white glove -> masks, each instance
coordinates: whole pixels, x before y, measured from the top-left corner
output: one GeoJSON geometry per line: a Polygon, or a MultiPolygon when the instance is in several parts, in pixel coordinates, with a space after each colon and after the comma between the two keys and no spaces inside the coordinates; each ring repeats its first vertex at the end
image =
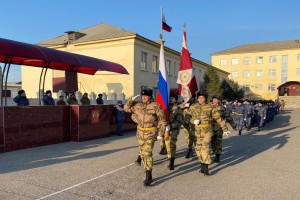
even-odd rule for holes
{"type": "Polygon", "coordinates": [[[160,136],[157,136],[157,137],[158,140],[162,140],[164,138],[160,136]]]}
{"type": "Polygon", "coordinates": [[[266,117],[262,118],[265,119],[266,119],[266,117]]]}
{"type": "Polygon", "coordinates": [[[223,135],[227,137],[228,137],[229,134],[231,134],[230,131],[227,131],[223,132],[223,135]]]}
{"type": "Polygon", "coordinates": [[[245,121],[248,119],[244,118],[244,122],[245,121]]]}
{"type": "Polygon", "coordinates": [[[194,120],[193,124],[194,123],[196,125],[198,125],[200,122],[200,120],[194,120]]]}
{"type": "Polygon", "coordinates": [[[190,105],[190,103],[186,103],[185,106],[187,109],[190,105]]]}
{"type": "Polygon", "coordinates": [[[169,124],[168,127],[167,125],[165,130],[167,131],[170,131],[171,128],[169,124]]]}
{"type": "Polygon", "coordinates": [[[131,100],[135,101],[135,99],[136,99],[141,95],[137,95],[133,97],[132,98],[131,100]]]}

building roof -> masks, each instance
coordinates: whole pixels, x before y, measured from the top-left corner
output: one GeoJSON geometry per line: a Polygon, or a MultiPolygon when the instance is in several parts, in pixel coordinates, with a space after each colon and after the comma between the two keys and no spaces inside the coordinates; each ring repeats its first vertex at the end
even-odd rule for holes
{"type": "MultiPolygon", "coordinates": [[[[78,33],[76,38],[74,42],[72,43],[78,43],[94,41],[101,40],[116,38],[131,36],[133,36],[137,34],[111,25],[104,23],[102,23],[97,25],[83,29],[76,31],[76,33],[78,33]]],[[[37,43],[37,45],[43,46],[47,47],[52,46],[67,44],[68,42],[68,33],[66,32],[65,34],[54,38],[37,43]]]]}
{"type": "Polygon", "coordinates": [[[225,50],[211,54],[214,55],[230,54],[245,53],[258,52],[267,51],[286,50],[295,49],[299,49],[300,47],[300,40],[289,40],[285,41],[267,42],[263,43],[247,44],[239,46],[225,50]]]}

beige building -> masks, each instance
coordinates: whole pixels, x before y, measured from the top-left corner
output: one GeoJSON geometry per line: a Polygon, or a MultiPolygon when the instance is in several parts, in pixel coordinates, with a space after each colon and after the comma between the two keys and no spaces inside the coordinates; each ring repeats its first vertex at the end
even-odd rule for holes
{"type": "MultiPolygon", "coordinates": [[[[55,49],[102,59],[118,63],[124,66],[130,75],[124,75],[103,71],[99,71],[93,76],[78,73],[78,87],[80,91],[89,93],[93,92],[97,93],[115,93],[119,95],[123,93],[129,98],[140,93],[141,88],[147,87],[153,89],[156,96],[157,88],[160,44],[152,40],[143,37],[136,33],[132,32],[104,23],[77,31],[69,31],[63,35],[38,43],[38,45],[55,49]]],[[[23,89],[26,90],[28,97],[37,98],[38,86],[41,68],[22,66],[22,77],[23,89]]],[[[169,75],[170,83],[170,88],[178,88],[176,83],[180,60],[180,52],[174,50],[166,47],[164,48],[166,64],[169,75]]],[[[195,69],[195,75],[198,83],[203,80],[203,76],[207,68],[212,66],[196,59],[192,58],[193,66],[195,69]]],[[[48,70],[45,83],[45,90],[53,90],[53,81],[56,77],[60,77],[64,75],[64,71],[48,70]]],[[[216,68],[219,76],[223,79],[228,76],[228,72],[216,68]]],[[[179,46],[182,41],[178,41],[179,46]]]]}
{"type": "Polygon", "coordinates": [[[270,42],[266,43],[248,44],[229,49],[212,54],[212,65],[230,73],[229,78],[237,81],[240,86],[244,88],[246,97],[253,97],[259,96],[266,99],[276,99],[278,95],[277,87],[288,81],[300,81],[300,40],[290,40],[288,41],[270,42]]]}

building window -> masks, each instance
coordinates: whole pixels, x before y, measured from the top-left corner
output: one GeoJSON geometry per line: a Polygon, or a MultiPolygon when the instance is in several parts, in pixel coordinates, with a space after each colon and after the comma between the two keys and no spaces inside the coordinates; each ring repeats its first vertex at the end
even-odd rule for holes
{"type": "Polygon", "coordinates": [[[247,92],[245,93],[250,92],[250,86],[248,85],[244,85],[243,88],[244,92],[247,92]]]}
{"type": "Polygon", "coordinates": [[[232,72],[231,75],[233,78],[237,78],[238,76],[238,72],[232,72]]]}
{"type": "Polygon", "coordinates": [[[238,65],[238,59],[234,58],[233,60],[232,58],[232,65],[238,65]]]}
{"type": "Polygon", "coordinates": [[[263,75],[263,71],[261,70],[256,70],[256,76],[258,77],[262,77],[263,75]]]}
{"type": "Polygon", "coordinates": [[[283,83],[287,82],[288,78],[288,55],[282,55],[281,71],[281,83],[283,83]]]}
{"type": "Polygon", "coordinates": [[[171,76],[171,62],[172,61],[168,60],[166,62],[166,68],[169,76],[170,74],[171,76]]]}
{"type": "Polygon", "coordinates": [[[270,91],[276,91],[276,89],[275,84],[269,84],[268,89],[270,91]]]}
{"type": "Polygon", "coordinates": [[[244,65],[248,65],[251,64],[251,59],[249,57],[245,57],[243,63],[244,61],[244,65]]]}
{"type": "Polygon", "coordinates": [[[300,62],[300,54],[297,54],[297,62],[300,62]]]}
{"type": "Polygon", "coordinates": [[[152,72],[156,72],[154,73],[158,72],[158,57],[153,55],[152,60],[152,72]]]}
{"type": "Polygon", "coordinates": [[[227,60],[223,59],[220,60],[220,65],[223,66],[227,66],[227,60]]]}
{"type": "Polygon", "coordinates": [[[260,90],[263,88],[263,84],[256,84],[255,87],[255,89],[260,90]]]}
{"type": "Polygon", "coordinates": [[[263,56],[259,56],[258,58],[257,56],[257,64],[262,64],[263,62],[263,56]]]}
{"type": "Polygon", "coordinates": [[[277,61],[277,56],[270,56],[269,58],[269,62],[272,63],[276,63],[277,61]]]}
{"type": "Polygon", "coordinates": [[[276,69],[270,69],[269,72],[269,76],[271,77],[275,77],[276,75],[276,69]]]}
{"type": "Polygon", "coordinates": [[[139,69],[144,70],[146,71],[147,69],[147,53],[143,52],[141,52],[141,68],[139,69]]]}
{"type": "Polygon", "coordinates": [[[250,71],[243,71],[243,77],[250,77],[250,71]]]}
{"type": "Polygon", "coordinates": [[[300,68],[297,68],[296,71],[296,75],[299,76],[300,76],[300,68]]]}
{"type": "Polygon", "coordinates": [[[178,75],[179,68],[178,70],[177,68],[177,64],[178,63],[174,62],[174,76],[177,77],[178,75]]]}
{"type": "Polygon", "coordinates": [[[199,79],[197,80],[201,81],[202,79],[202,70],[199,70],[199,77],[198,75],[199,79]]]}

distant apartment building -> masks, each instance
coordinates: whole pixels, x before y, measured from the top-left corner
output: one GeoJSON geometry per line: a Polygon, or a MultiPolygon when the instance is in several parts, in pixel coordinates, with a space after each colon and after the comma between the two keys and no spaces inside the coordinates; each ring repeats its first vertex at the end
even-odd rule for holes
{"type": "MultiPolygon", "coordinates": [[[[102,71],[97,72],[94,76],[82,74],[78,73],[78,88],[80,92],[95,93],[108,93],[125,94],[127,98],[139,94],[142,88],[150,88],[154,90],[154,97],[156,97],[158,81],[160,43],[143,37],[136,33],[131,32],[108,24],[104,23],[77,31],[68,31],[63,35],[43,41],[37,44],[38,45],[55,49],[88,56],[118,63],[124,66],[130,75],[123,75],[110,72],[102,71]]],[[[28,97],[36,98],[38,93],[38,86],[41,69],[27,66],[22,66],[22,87],[26,92],[28,97]]],[[[175,91],[178,87],[176,82],[178,73],[181,53],[165,46],[164,50],[166,66],[170,81],[170,87],[175,91]]],[[[66,74],[62,71],[54,70],[49,69],[45,81],[45,90],[58,90],[56,83],[58,79],[66,74]]],[[[192,63],[195,70],[195,74],[198,84],[203,80],[203,76],[207,68],[212,66],[199,60],[192,58],[192,63]]],[[[221,79],[227,78],[228,73],[221,69],[215,68],[221,79]]],[[[179,46],[182,41],[178,41],[179,46]]]]}
{"type": "Polygon", "coordinates": [[[229,73],[229,78],[237,82],[244,90],[247,98],[259,97],[267,99],[276,99],[278,95],[277,87],[289,81],[300,81],[300,40],[290,40],[288,41],[284,41],[261,43],[243,45],[212,54],[212,65],[229,73]]]}

